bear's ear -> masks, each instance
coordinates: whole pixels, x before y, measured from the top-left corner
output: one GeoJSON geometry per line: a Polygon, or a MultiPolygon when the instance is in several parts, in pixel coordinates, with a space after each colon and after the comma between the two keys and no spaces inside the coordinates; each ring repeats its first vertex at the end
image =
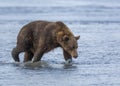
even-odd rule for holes
{"type": "Polygon", "coordinates": [[[64,31],[61,31],[56,34],[57,35],[56,38],[57,36],[57,41],[60,42],[62,41],[62,37],[64,33],[62,32],[64,31]]]}
{"type": "Polygon", "coordinates": [[[63,35],[63,41],[67,42],[68,40],[69,42],[69,38],[66,34],[64,37],[63,35]]]}
{"type": "Polygon", "coordinates": [[[80,37],[80,34],[79,36],[76,36],[75,38],[77,41],[80,37]]]}

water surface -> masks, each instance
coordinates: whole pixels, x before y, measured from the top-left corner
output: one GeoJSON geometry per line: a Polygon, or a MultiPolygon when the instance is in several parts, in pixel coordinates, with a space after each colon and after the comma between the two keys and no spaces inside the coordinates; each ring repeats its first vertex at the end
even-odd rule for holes
{"type": "MultiPolygon", "coordinates": [[[[0,0],[0,86],[57,86],[112,86],[120,86],[120,29],[120,9],[119,0],[81,0],[44,0],[45,1],[39,0],[24,0],[20,1],[16,0],[0,0]],[[14,62],[11,56],[11,52],[12,48],[16,46],[16,38],[18,33],[22,26],[33,20],[63,21],[72,31],[76,35],[80,35],[81,39],[78,42],[79,47],[78,50],[79,57],[77,59],[73,59],[73,63],[68,65],[65,62],[63,58],[62,51],[60,48],[54,50],[44,55],[41,62],[33,64],[31,62],[25,63],[14,63],[14,62]]],[[[21,62],[23,59],[23,54],[20,54],[21,62]]]]}

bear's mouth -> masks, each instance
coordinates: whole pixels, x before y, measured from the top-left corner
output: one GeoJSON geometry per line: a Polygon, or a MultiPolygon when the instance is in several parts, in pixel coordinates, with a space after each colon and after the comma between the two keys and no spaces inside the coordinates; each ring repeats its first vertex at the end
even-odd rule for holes
{"type": "Polygon", "coordinates": [[[79,55],[74,55],[76,56],[71,56],[74,57],[76,59],[78,56],[79,55]]]}
{"type": "Polygon", "coordinates": [[[72,57],[77,58],[78,56],[77,49],[76,49],[72,51],[71,54],[72,57]]]}

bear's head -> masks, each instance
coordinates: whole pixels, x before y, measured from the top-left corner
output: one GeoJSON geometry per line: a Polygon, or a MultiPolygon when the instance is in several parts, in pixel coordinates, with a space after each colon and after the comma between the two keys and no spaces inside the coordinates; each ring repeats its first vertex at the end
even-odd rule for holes
{"type": "Polygon", "coordinates": [[[75,58],[79,57],[78,56],[77,50],[78,46],[77,40],[81,37],[80,36],[76,36],[76,38],[69,29],[64,29],[66,30],[60,31],[57,33],[57,41],[64,50],[70,55],[75,58]]]}

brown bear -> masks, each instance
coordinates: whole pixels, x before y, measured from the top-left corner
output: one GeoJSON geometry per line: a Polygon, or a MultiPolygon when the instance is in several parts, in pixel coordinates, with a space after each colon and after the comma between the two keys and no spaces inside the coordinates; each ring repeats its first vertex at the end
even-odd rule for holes
{"type": "Polygon", "coordinates": [[[18,62],[20,61],[19,56],[19,55],[21,52],[25,52],[24,58],[24,62],[33,60],[31,61],[35,62],[40,61],[44,53],[45,53],[57,47],[61,47],[63,50],[63,52],[65,60],[72,59],[72,57],[77,58],[78,56],[77,50],[78,46],[77,40],[78,40],[80,36],[75,37],[68,27],[62,22],[60,21],[55,22],[43,21],[35,21],[23,26],[18,35],[17,40],[17,45],[12,51],[12,56],[15,61],[18,62]]]}

